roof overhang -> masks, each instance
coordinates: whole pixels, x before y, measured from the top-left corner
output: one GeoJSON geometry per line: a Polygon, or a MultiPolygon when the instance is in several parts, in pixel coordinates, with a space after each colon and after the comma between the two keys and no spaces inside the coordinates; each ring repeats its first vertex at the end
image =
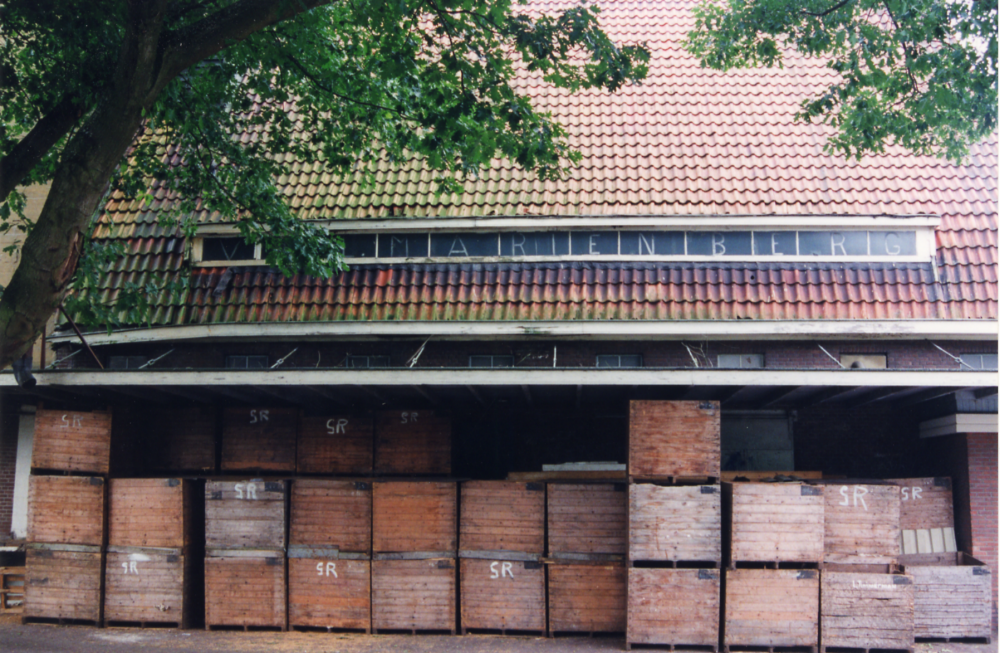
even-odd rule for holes
{"type": "Polygon", "coordinates": [[[957,413],[920,423],[920,438],[928,438],[948,435],[974,433],[1000,433],[1000,420],[996,413],[957,413]]]}

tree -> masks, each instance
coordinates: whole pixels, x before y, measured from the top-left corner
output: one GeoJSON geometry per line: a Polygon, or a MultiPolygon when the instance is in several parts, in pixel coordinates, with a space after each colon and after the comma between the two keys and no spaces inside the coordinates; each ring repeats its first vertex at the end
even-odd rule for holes
{"type": "Polygon", "coordinates": [[[918,154],[934,154],[959,162],[974,144],[995,133],[997,117],[997,0],[707,0],[696,9],[696,28],[688,35],[687,48],[707,67],[723,70],[739,67],[780,65],[784,54],[793,51],[823,60],[841,79],[818,96],[804,101],[796,119],[808,122],[817,120],[832,126],[835,132],[828,141],[828,150],[855,158],[883,152],[888,145],[899,145],[918,154]]]}
{"type": "MultiPolygon", "coordinates": [[[[178,199],[168,220],[190,232],[182,217],[199,204],[236,222],[247,241],[263,242],[268,261],[289,275],[299,271],[326,277],[343,266],[340,241],[293,215],[274,184],[288,160],[319,161],[335,172],[362,171],[381,156],[397,162],[419,156],[440,173],[441,190],[455,189],[456,178],[475,174],[496,157],[506,157],[546,178],[556,178],[577,156],[566,144],[565,132],[515,88],[515,75],[531,75],[570,90],[599,87],[612,91],[645,77],[649,52],[643,45],[617,46],[598,28],[597,11],[583,4],[554,16],[528,16],[508,0],[124,0],[0,0],[0,210],[1,228],[10,229],[25,200],[17,187],[51,180],[49,196],[36,223],[27,225],[19,266],[0,300],[0,367],[22,356],[63,301],[75,274],[84,278],[116,250],[96,248],[87,240],[103,200],[113,186],[142,199],[150,179],[160,179],[178,199]]],[[[134,299],[163,288],[136,288],[134,299]]]]}

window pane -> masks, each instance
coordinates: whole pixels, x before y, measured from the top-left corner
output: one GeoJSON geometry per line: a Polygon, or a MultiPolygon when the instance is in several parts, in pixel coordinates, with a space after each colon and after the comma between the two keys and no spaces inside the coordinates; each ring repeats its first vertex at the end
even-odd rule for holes
{"type": "Polygon", "coordinates": [[[629,368],[642,367],[642,355],[635,354],[635,355],[597,355],[596,366],[600,368],[629,368]]]}
{"type": "Polygon", "coordinates": [[[226,358],[226,367],[230,369],[266,369],[268,366],[268,357],[265,355],[233,355],[226,358]]]}
{"type": "Polygon", "coordinates": [[[513,357],[506,355],[471,355],[469,358],[469,367],[492,368],[504,368],[513,367],[513,357]]]}
{"type": "Polygon", "coordinates": [[[719,368],[730,369],[756,369],[763,368],[763,354],[720,354],[717,359],[717,364],[719,368]]]}
{"type": "Polygon", "coordinates": [[[255,260],[255,245],[246,243],[241,237],[225,237],[213,238],[207,237],[203,239],[202,259],[206,261],[222,261],[255,260]]]}

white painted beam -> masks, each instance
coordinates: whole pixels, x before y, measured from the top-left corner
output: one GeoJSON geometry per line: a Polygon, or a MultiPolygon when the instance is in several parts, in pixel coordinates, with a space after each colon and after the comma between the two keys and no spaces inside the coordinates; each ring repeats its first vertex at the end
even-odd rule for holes
{"type": "Polygon", "coordinates": [[[998,433],[1000,424],[997,414],[959,413],[923,422],[919,426],[919,433],[921,438],[926,438],[965,433],[998,433]]]}

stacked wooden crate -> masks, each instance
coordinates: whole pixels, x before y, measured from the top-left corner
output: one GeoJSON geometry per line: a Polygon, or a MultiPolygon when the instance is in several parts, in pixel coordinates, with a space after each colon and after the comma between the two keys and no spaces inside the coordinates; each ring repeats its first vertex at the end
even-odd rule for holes
{"type": "Polygon", "coordinates": [[[372,491],[370,482],[345,480],[303,479],[292,482],[290,502],[290,524],[288,558],[288,582],[289,624],[291,628],[371,632],[371,589],[372,491]]]}
{"type": "Polygon", "coordinates": [[[104,623],[110,625],[172,624],[185,629],[200,619],[202,604],[202,564],[200,514],[196,483],[188,479],[111,479],[109,490],[109,531],[105,580],[104,623]]]}
{"type": "Polygon", "coordinates": [[[721,539],[721,494],[717,484],[720,474],[720,410],[717,402],[690,402],[632,401],[630,405],[629,440],[628,618],[626,644],[650,644],[718,648],[719,632],[722,546],[721,539]]]}
{"type": "Polygon", "coordinates": [[[26,560],[26,579],[24,619],[32,620],[82,621],[97,624],[102,623],[102,605],[104,554],[106,543],[106,522],[107,478],[111,465],[112,418],[110,412],[100,411],[92,412],[39,409],[36,414],[32,458],[32,475],[29,481],[29,506],[26,560]]]}
{"type": "Polygon", "coordinates": [[[546,579],[543,561],[545,541],[545,485],[540,483],[525,483],[512,481],[469,481],[461,484],[461,519],[459,556],[461,560],[461,632],[477,631],[542,633],[546,631],[546,579]]]}
{"type": "Polygon", "coordinates": [[[455,482],[388,480],[374,482],[372,501],[372,632],[408,632],[429,631],[454,633],[456,629],[457,583],[455,562],[458,536],[457,519],[457,486],[455,482]]]}
{"type": "Polygon", "coordinates": [[[218,416],[215,406],[195,406],[144,407],[145,414],[138,427],[142,432],[142,448],[145,468],[148,472],[158,474],[200,474],[211,473],[216,470],[216,437],[218,416]]]}
{"type": "Polygon", "coordinates": [[[299,419],[296,458],[296,472],[301,475],[367,475],[373,471],[373,424],[371,418],[342,415],[302,415],[299,419]]]}
{"type": "Polygon", "coordinates": [[[550,634],[624,632],[627,624],[627,570],[625,564],[627,549],[627,488],[625,484],[595,483],[585,484],[549,483],[547,487],[548,557],[548,625],[550,634]]]}
{"type": "Polygon", "coordinates": [[[287,481],[253,479],[234,481],[208,481],[205,486],[205,619],[207,628],[219,627],[266,628],[286,629],[286,570],[285,549],[286,539],[287,481]]]}
{"type": "Polygon", "coordinates": [[[374,426],[375,436],[374,471],[381,475],[403,474],[408,475],[433,475],[446,476],[451,474],[451,463],[452,451],[450,419],[430,411],[405,410],[401,411],[380,411],[376,413],[374,426]]]}
{"type": "Polygon", "coordinates": [[[900,508],[900,563],[908,566],[951,562],[956,559],[954,554],[958,552],[954,526],[954,515],[951,479],[946,477],[918,478],[894,479],[890,481],[900,486],[901,499],[900,508]]]}
{"type": "Polygon", "coordinates": [[[284,474],[295,473],[298,411],[290,408],[264,407],[227,407],[223,414],[221,468],[223,472],[238,473],[257,472],[284,474]]]}
{"type": "Polygon", "coordinates": [[[807,647],[815,649],[819,644],[819,566],[824,556],[824,488],[800,483],[744,483],[723,483],[725,574],[723,588],[723,642],[726,650],[743,650],[754,647],[807,647]]]}

